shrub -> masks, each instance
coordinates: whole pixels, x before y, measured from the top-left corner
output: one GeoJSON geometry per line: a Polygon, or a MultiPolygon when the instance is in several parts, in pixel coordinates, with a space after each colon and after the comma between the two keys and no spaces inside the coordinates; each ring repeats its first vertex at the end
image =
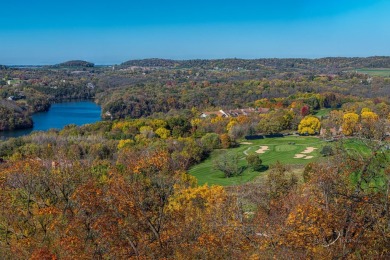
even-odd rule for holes
{"type": "Polygon", "coordinates": [[[262,168],[262,161],[258,155],[254,154],[250,154],[246,156],[246,160],[247,160],[249,166],[253,168],[254,171],[260,171],[262,168]]]}
{"type": "Polygon", "coordinates": [[[334,154],[333,149],[331,146],[327,145],[325,146],[324,146],[320,152],[323,156],[330,156],[334,154]]]}

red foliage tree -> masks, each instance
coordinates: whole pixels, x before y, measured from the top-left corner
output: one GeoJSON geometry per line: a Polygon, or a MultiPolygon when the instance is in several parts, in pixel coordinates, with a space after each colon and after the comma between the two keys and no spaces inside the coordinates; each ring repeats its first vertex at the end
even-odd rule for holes
{"type": "Polygon", "coordinates": [[[305,116],[309,115],[310,111],[310,107],[308,105],[304,105],[301,109],[301,116],[305,117],[305,116]]]}

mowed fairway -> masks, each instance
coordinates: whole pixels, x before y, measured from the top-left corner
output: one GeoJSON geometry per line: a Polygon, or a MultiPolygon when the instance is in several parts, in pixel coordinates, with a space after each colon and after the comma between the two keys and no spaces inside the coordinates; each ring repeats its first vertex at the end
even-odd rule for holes
{"type": "Polygon", "coordinates": [[[258,154],[263,161],[263,165],[268,166],[279,161],[285,164],[298,164],[303,165],[316,160],[321,156],[319,152],[324,144],[327,143],[318,138],[313,137],[287,136],[289,137],[277,138],[269,138],[257,140],[245,141],[252,144],[242,144],[238,147],[225,150],[214,150],[208,159],[190,169],[189,173],[197,178],[200,185],[206,184],[213,185],[221,185],[226,186],[244,183],[252,180],[262,172],[255,172],[247,166],[247,163],[245,159],[246,154],[252,154],[254,153],[263,147],[267,146],[267,150],[262,153],[258,154]],[[213,161],[217,159],[220,154],[225,152],[236,154],[240,157],[239,164],[240,166],[247,167],[240,176],[228,178],[225,178],[223,172],[213,169],[213,161]],[[317,148],[315,149],[306,149],[308,148],[317,148]],[[301,158],[293,158],[295,157],[303,157],[301,158]]]}
{"type": "Polygon", "coordinates": [[[390,77],[390,69],[388,68],[379,68],[377,69],[358,69],[356,70],[357,72],[367,74],[371,76],[377,76],[386,77],[390,77]]]}

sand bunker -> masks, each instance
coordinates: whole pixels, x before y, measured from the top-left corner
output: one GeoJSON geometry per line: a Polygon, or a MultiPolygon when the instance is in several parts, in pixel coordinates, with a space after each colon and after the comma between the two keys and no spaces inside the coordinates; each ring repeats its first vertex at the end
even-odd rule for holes
{"type": "Polygon", "coordinates": [[[304,151],[299,154],[295,154],[294,158],[303,159],[310,159],[314,157],[315,156],[308,156],[307,154],[311,153],[316,149],[318,148],[311,147],[307,147],[304,151]]]}
{"type": "Polygon", "coordinates": [[[239,144],[248,145],[253,144],[250,142],[242,142],[239,144]]]}
{"type": "Polygon", "coordinates": [[[259,149],[255,152],[260,154],[265,153],[265,151],[269,150],[269,147],[267,146],[260,146],[260,149],[259,149]]]}
{"type": "Polygon", "coordinates": [[[318,148],[311,147],[307,147],[305,150],[306,151],[301,152],[304,154],[307,154],[312,152],[316,149],[318,148]]]}

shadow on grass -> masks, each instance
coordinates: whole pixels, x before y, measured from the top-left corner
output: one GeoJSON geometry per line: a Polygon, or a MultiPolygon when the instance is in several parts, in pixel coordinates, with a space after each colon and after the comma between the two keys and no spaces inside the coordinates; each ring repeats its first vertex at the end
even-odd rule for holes
{"type": "Polygon", "coordinates": [[[267,165],[262,165],[257,169],[255,170],[258,172],[264,172],[268,170],[269,168],[269,166],[267,165]]]}

